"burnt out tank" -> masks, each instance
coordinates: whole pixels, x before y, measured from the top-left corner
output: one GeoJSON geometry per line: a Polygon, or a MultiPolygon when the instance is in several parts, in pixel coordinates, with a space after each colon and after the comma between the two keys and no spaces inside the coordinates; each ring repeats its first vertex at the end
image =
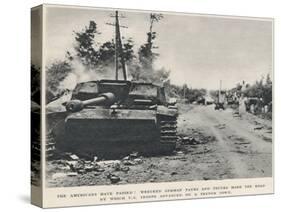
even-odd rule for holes
{"type": "Polygon", "coordinates": [[[165,95],[164,87],[158,86],[151,83],[146,83],[123,80],[102,80],[79,83],[72,92],[70,100],[64,103],[65,110],[48,112],[47,118],[48,124],[47,143],[55,143],[55,149],[58,151],[74,153],[81,156],[90,157],[97,156],[100,158],[119,158],[127,155],[133,152],[137,152],[143,155],[149,155],[170,154],[175,148],[177,137],[177,120],[178,112],[175,104],[167,101],[165,95]]]}

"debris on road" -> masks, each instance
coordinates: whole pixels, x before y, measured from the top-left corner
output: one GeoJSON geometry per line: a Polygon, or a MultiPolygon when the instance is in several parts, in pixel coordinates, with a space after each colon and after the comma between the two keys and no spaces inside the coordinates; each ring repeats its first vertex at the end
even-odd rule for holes
{"type": "Polygon", "coordinates": [[[250,142],[236,142],[233,144],[243,145],[250,144],[250,142]]]}
{"type": "Polygon", "coordinates": [[[148,181],[150,182],[154,182],[158,179],[156,178],[158,177],[154,176],[148,181]]]}
{"type": "Polygon", "coordinates": [[[198,151],[191,153],[192,155],[203,154],[210,153],[212,150],[206,147],[203,147],[205,148],[201,151],[198,151]]]}
{"type": "Polygon", "coordinates": [[[134,152],[130,154],[129,157],[129,158],[134,159],[138,157],[139,155],[139,153],[138,152],[134,152]]]}
{"type": "Polygon", "coordinates": [[[239,111],[235,110],[233,113],[233,117],[241,117],[241,113],[240,115],[239,111]]]}
{"type": "Polygon", "coordinates": [[[143,161],[142,157],[139,156],[138,152],[133,152],[135,153],[132,153],[128,156],[127,156],[122,159],[122,163],[125,165],[132,166],[137,165],[143,163],[143,161]]]}
{"type": "MultiPolygon", "coordinates": [[[[230,179],[237,176],[244,177],[250,175],[257,177],[271,176],[271,146],[272,138],[270,133],[272,133],[272,128],[270,124],[253,116],[247,116],[243,114],[241,118],[233,118],[234,115],[230,110],[219,113],[214,113],[213,108],[193,106],[192,112],[181,112],[181,117],[177,123],[178,135],[175,151],[171,154],[167,155],[157,155],[150,157],[143,157],[137,152],[132,152],[110,160],[99,159],[94,155],[89,159],[85,159],[72,153],[64,153],[60,159],[47,160],[48,187],[70,186],[101,185],[131,183],[129,184],[149,182],[165,182],[185,180],[213,180],[230,179]],[[242,172],[237,173],[236,167],[240,168],[240,164],[242,172]]],[[[184,109],[191,105],[183,105],[184,109]]]]}
{"type": "Polygon", "coordinates": [[[70,159],[71,158],[73,160],[79,160],[79,157],[77,155],[73,154],[70,154],[68,155],[70,159]]]}
{"type": "Polygon", "coordinates": [[[200,141],[191,136],[189,137],[184,137],[182,138],[182,142],[185,144],[196,145],[202,143],[200,141]]]}
{"type": "Polygon", "coordinates": [[[226,126],[226,124],[219,124],[214,126],[219,129],[224,129],[226,126]]]}
{"type": "Polygon", "coordinates": [[[105,166],[109,167],[110,166],[116,166],[114,165],[119,164],[122,162],[119,160],[106,160],[104,161],[100,161],[95,163],[100,166],[105,166]]]}
{"type": "Polygon", "coordinates": [[[78,173],[76,172],[71,172],[67,173],[67,176],[72,177],[74,177],[78,175],[78,173]]]}
{"type": "Polygon", "coordinates": [[[84,170],[87,172],[93,171],[95,167],[93,164],[87,164],[84,166],[84,170]]]}
{"type": "Polygon", "coordinates": [[[179,156],[181,156],[185,154],[181,151],[178,151],[176,154],[179,156]]]}
{"type": "Polygon", "coordinates": [[[137,164],[141,164],[143,161],[143,160],[139,158],[135,158],[133,161],[137,164]]]}
{"type": "Polygon", "coordinates": [[[62,178],[67,176],[67,174],[65,173],[56,173],[52,175],[52,179],[62,178]]]}
{"type": "Polygon", "coordinates": [[[120,170],[127,173],[130,169],[129,167],[125,166],[123,167],[121,167],[120,170]]]}
{"type": "Polygon", "coordinates": [[[99,172],[104,172],[105,170],[105,169],[100,167],[96,167],[95,166],[94,171],[99,172]]]}
{"type": "Polygon", "coordinates": [[[238,150],[234,151],[237,153],[244,154],[248,153],[248,151],[238,150]]]}
{"type": "Polygon", "coordinates": [[[129,160],[124,160],[123,163],[125,165],[132,166],[137,164],[133,161],[129,160]]]}
{"type": "Polygon", "coordinates": [[[70,166],[74,166],[79,162],[77,161],[66,161],[66,163],[70,166]]]}
{"type": "Polygon", "coordinates": [[[269,138],[265,136],[262,136],[263,140],[267,142],[272,142],[272,138],[269,138]]]}
{"type": "Polygon", "coordinates": [[[245,139],[239,136],[235,135],[231,135],[227,137],[228,139],[238,141],[240,143],[245,141],[245,139]]]}
{"type": "Polygon", "coordinates": [[[107,177],[109,180],[110,178],[111,183],[114,184],[118,183],[120,181],[120,177],[118,177],[118,176],[113,174],[109,174],[107,177]]]}
{"type": "Polygon", "coordinates": [[[261,126],[257,127],[255,127],[254,130],[260,130],[264,128],[261,126]]]}

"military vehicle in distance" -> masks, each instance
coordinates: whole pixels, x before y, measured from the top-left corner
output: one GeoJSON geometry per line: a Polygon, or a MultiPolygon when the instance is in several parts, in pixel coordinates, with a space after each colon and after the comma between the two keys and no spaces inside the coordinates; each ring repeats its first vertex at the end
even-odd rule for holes
{"type": "Polygon", "coordinates": [[[169,154],[174,150],[177,138],[177,118],[178,112],[174,102],[170,105],[166,100],[164,87],[158,86],[151,83],[146,83],[123,80],[102,80],[79,83],[73,91],[70,101],[64,102],[65,111],[61,111],[48,113],[47,118],[49,132],[47,136],[47,143],[54,143],[56,151],[71,152],[81,156],[90,157],[94,155],[103,158],[114,158],[126,155],[133,152],[138,152],[145,155],[169,154]]]}

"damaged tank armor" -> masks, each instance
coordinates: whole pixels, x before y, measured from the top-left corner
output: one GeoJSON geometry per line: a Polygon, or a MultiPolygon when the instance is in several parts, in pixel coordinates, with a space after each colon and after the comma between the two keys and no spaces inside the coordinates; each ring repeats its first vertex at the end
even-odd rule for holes
{"type": "MultiPolygon", "coordinates": [[[[49,133],[47,137],[47,145],[54,144],[54,148],[49,148],[50,150],[55,149],[58,151],[67,151],[75,153],[79,155],[88,156],[97,155],[104,158],[122,156],[134,151],[140,152],[144,155],[166,154],[172,152],[175,147],[177,136],[177,117],[178,113],[177,108],[173,105],[169,105],[165,98],[164,88],[150,83],[134,82],[123,80],[102,80],[79,83],[73,91],[70,101],[65,102],[65,110],[57,112],[53,111],[47,115],[49,133]]],[[[54,153],[49,151],[51,156],[54,153]]]]}

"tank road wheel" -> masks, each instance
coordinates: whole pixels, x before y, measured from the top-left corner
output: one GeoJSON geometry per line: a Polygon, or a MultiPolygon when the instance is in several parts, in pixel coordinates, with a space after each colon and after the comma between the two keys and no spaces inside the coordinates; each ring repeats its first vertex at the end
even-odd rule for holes
{"type": "Polygon", "coordinates": [[[178,140],[177,131],[177,122],[176,117],[165,117],[165,119],[162,119],[160,122],[160,142],[162,151],[166,153],[170,153],[174,151],[176,146],[177,138],[178,140]]]}

